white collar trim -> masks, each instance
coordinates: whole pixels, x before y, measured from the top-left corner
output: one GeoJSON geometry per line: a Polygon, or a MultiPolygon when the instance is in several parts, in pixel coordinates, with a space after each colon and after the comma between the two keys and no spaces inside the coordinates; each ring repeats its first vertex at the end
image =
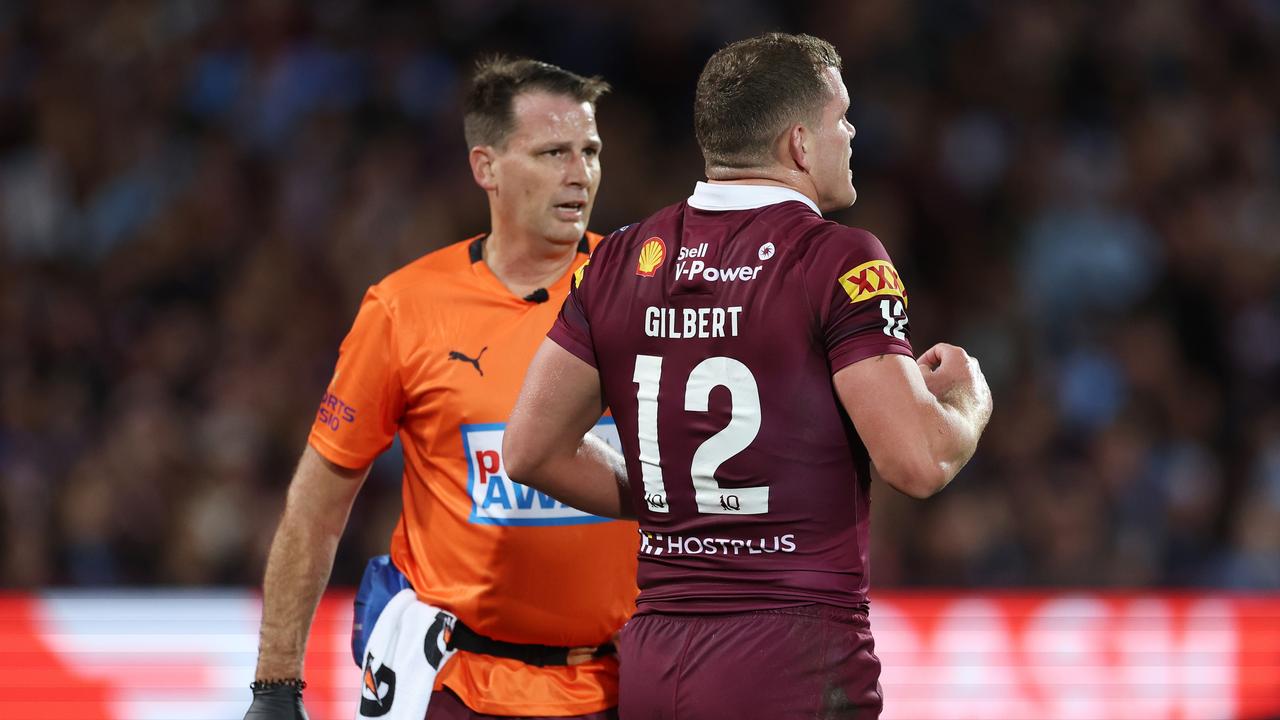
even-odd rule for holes
{"type": "Polygon", "coordinates": [[[688,201],[689,206],[700,210],[723,211],[754,209],[789,201],[798,201],[804,203],[821,216],[821,211],[810,198],[791,188],[769,185],[727,184],[716,184],[699,181],[688,201]]]}

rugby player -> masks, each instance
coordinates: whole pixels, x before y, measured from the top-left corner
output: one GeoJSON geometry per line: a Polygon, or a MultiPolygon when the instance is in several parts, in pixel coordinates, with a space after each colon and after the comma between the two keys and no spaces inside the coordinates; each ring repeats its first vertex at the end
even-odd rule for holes
{"type": "Polygon", "coordinates": [[[925,498],[944,488],[973,454],[993,406],[979,363],[955,345],[939,344],[913,360],[904,281],[873,234],[824,219],[822,213],[849,207],[856,198],[849,161],[855,129],[846,118],[850,101],[835,48],[816,37],[775,33],[730,44],[711,57],[698,80],[694,120],[708,175],[688,199],[608,236],[590,260],[534,360],[506,432],[504,456],[511,476],[594,514],[639,518],[641,534],[637,612],[621,634],[621,714],[629,718],[875,718],[881,712],[880,670],[868,619],[869,494],[875,477],[912,497],[925,498]],[[612,410],[623,448],[622,457],[586,433],[606,405],[612,410]]]}

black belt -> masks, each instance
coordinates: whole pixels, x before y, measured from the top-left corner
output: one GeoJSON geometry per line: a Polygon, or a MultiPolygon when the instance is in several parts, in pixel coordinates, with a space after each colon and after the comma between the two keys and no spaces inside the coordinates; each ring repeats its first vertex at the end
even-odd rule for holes
{"type": "Polygon", "coordinates": [[[561,665],[576,665],[591,659],[613,653],[616,649],[611,641],[598,646],[571,647],[515,643],[497,640],[477,633],[458,619],[454,624],[447,645],[451,649],[517,660],[527,665],[539,667],[561,665]]]}

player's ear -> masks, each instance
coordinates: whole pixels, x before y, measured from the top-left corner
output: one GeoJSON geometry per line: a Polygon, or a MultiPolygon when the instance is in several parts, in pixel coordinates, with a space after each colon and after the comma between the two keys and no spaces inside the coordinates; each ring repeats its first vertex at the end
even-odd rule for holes
{"type": "Polygon", "coordinates": [[[810,153],[812,149],[812,138],[806,127],[800,123],[790,126],[785,136],[788,158],[795,167],[803,172],[809,172],[812,166],[812,157],[810,153]]]}
{"type": "Polygon", "coordinates": [[[469,160],[475,182],[483,189],[487,191],[497,190],[497,175],[495,166],[496,154],[492,146],[484,145],[471,147],[469,155],[469,160]]]}

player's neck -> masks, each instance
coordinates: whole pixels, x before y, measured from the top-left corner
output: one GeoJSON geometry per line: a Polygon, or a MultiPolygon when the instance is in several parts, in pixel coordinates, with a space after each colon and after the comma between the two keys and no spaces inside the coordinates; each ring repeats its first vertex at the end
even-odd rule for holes
{"type": "Polygon", "coordinates": [[[540,288],[545,288],[556,283],[568,270],[577,252],[577,244],[562,245],[540,237],[496,229],[485,239],[483,259],[490,270],[515,295],[523,297],[540,288]]]}
{"type": "Polygon", "coordinates": [[[732,168],[720,166],[710,166],[706,168],[707,182],[714,184],[774,186],[787,188],[800,193],[816,203],[818,202],[817,194],[812,181],[806,174],[794,169],[777,167],[732,168]]]}

